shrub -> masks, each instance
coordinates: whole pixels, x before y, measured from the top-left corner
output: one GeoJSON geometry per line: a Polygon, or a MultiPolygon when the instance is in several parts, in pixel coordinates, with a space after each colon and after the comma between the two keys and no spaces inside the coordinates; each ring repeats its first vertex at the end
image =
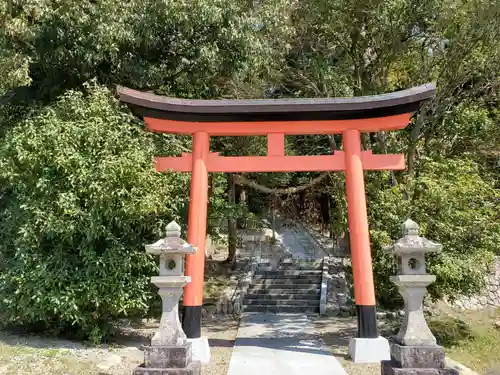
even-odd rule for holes
{"type": "Polygon", "coordinates": [[[144,132],[139,122],[126,112],[107,89],[90,82],[84,92],[70,91],[48,107],[38,107],[6,133],[0,151],[0,310],[6,323],[38,326],[46,330],[68,330],[98,342],[108,334],[110,325],[115,319],[128,315],[145,315],[152,295],[148,276],[156,271],[155,261],[143,251],[143,244],[159,237],[168,221],[178,218],[178,213],[186,198],[187,177],[176,174],[157,174],[153,167],[152,156],[158,153],[158,137],[166,144],[164,152],[179,152],[173,138],[144,132]]]}
{"type": "Polygon", "coordinates": [[[444,160],[426,161],[413,181],[390,188],[375,186],[380,181],[368,179],[370,228],[374,254],[374,271],[376,279],[377,297],[381,303],[388,305],[399,299],[396,288],[389,280],[389,276],[395,273],[395,262],[381,250],[384,245],[388,245],[401,237],[401,224],[409,217],[421,226],[421,234],[431,240],[442,243],[443,249],[442,253],[427,255],[429,273],[437,275],[437,280],[428,288],[432,298],[448,297],[452,298],[458,294],[470,295],[478,292],[483,285],[485,272],[500,244],[500,224],[498,220],[499,204],[499,192],[495,189],[493,181],[481,173],[479,166],[472,161],[448,158],[444,160]]]}
{"type": "Polygon", "coordinates": [[[428,323],[429,327],[435,336],[438,344],[447,347],[459,344],[461,342],[473,339],[473,334],[469,324],[462,320],[451,316],[447,316],[445,317],[436,317],[429,319],[428,323]]]}

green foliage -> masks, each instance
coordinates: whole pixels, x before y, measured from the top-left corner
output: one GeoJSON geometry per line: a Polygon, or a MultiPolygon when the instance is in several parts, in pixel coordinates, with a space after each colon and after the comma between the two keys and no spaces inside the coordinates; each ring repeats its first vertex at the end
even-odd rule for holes
{"type": "Polygon", "coordinates": [[[469,324],[461,319],[450,316],[442,316],[438,317],[431,317],[428,321],[429,327],[435,336],[438,344],[447,347],[451,347],[467,340],[473,339],[473,333],[469,324]]]}
{"type": "MultiPolygon", "coordinates": [[[[107,90],[94,84],[88,84],[85,92],[70,91],[50,106],[33,110],[30,116],[7,134],[0,148],[0,177],[3,197],[0,213],[0,253],[2,257],[0,276],[0,309],[4,322],[16,324],[40,324],[47,329],[75,329],[98,341],[114,319],[127,315],[145,315],[152,295],[148,276],[156,271],[155,260],[145,254],[143,245],[161,235],[167,221],[174,219],[185,199],[186,177],[173,174],[156,174],[150,158],[157,152],[152,135],[143,131],[140,122],[128,115],[107,90]]],[[[172,142],[170,151],[177,152],[172,142]]]]}
{"type": "MultiPolygon", "coordinates": [[[[430,293],[435,298],[475,292],[480,286],[486,263],[500,247],[499,208],[500,115],[498,108],[500,53],[500,9],[495,1],[431,0],[250,1],[218,0],[124,1],[111,0],[8,0],[0,3],[0,314],[7,323],[42,324],[49,329],[72,327],[97,339],[105,333],[106,322],[126,314],[144,315],[151,297],[147,277],[154,269],[154,262],[143,254],[142,244],[158,237],[165,222],[176,218],[186,227],[188,175],[154,173],[150,157],[190,151],[189,137],[144,134],[139,120],[131,118],[126,108],[118,105],[104,86],[119,84],[184,98],[358,96],[392,91],[435,80],[438,87],[437,98],[427,103],[405,131],[362,135],[363,147],[377,153],[407,153],[407,173],[366,173],[366,184],[378,301],[385,304],[397,302],[394,286],[388,281],[395,265],[380,248],[399,238],[400,224],[409,217],[421,224],[423,235],[444,244],[444,253],[429,257],[430,271],[439,276],[430,293]]],[[[219,235],[221,219],[249,217],[271,203],[268,195],[247,190],[247,205],[227,204],[227,176],[215,173],[210,180],[209,233],[219,235]]],[[[328,193],[333,200],[330,225],[337,238],[347,231],[347,209],[343,173],[334,173],[302,197],[307,209],[315,210],[317,194],[328,193]]],[[[342,147],[341,136],[303,136],[286,137],[287,155],[325,154],[342,147]]],[[[212,150],[227,155],[264,155],[267,149],[263,137],[218,137],[212,140],[212,150]]],[[[306,184],[318,174],[279,173],[246,176],[268,187],[287,187],[306,184]]],[[[289,208],[296,196],[283,197],[282,206],[289,208]]]]}
{"type": "Polygon", "coordinates": [[[445,250],[440,254],[428,256],[429,272],[437,276],[437,282],[431,285],[430,292],[432,297],[437,298],[444,296],[452,297],[458,293],[469,294],[476,292],[483,284],[484,276],[493,254],[497,253],[500,240],[500,222],[497,217],[500,210],[500,195],[493,182],[483,177],[477,164],[459,159],[425,160],[420,167],[418,176],[406,185],[402,184],[393,188],[373,187],[377,180],[368,181],[369,201],[369,219],[375,254],[375,268],[378,294],[382,301],[387,302],[394,298],[396,291],[389,281],[389,276],[395,272],[395,265],[382,251],[382,247],[401,237],[400,226],[404,219],[411,218],[421,225],[421,235],[443,244],[445,250]]]}
{"type": "MultiPolygon", "coordinates": [[[[442,345],[448,349],[464,343],[470,343],[479,338],[469,321],[465,321],[461,317],[457,317],[455,313],[440,313],[442,314],[431,316],[427,316],[426,319],[429,327],[436,338],[438,345],[442,345]]],[[[397,317],[389,319],[388,323],[386,335],[392,336],[397,334],[402,324],[402,318],[397,317]]]]}
{"type": "MultiPolygon", "coordinates": [[[[125,3],[115,0],[81,1],[13,0],[0,4],[0,96],[0,134],[2,138],[0,184],[0,266],[2,270],[0,281],[0,314],[7,323],[39,324],[48,329],[71,329],[97,340],[105,331],[107,322],[123,315],[144,315],[151,297],[148,277],[154,269],[154,262],[143,254],[142,244],[158,237],[166,220],[178,219],[185,227],[187,212],[187,175],[157,175],[152,166],[152,156],[157,155],[175,155],[190,149],[186,137],[146,135],[139,121],[131,118],[124,107],[118,106],[105,90],[93,84],[90,92],[78,93],[84,83],[95,77],[98,84],[110,85],[121,84],[173,96],[194,97],[215,97],[234,92],[234,88],[255,81],[260,85],[261,76],[274,67],[273,50],[255,31],[256,20],[270,18],[272,6],[252,15],[245,12],[247,4],[227,0],[207,1],[146,1],[125,3]]],[[[224,201],[224,188],[218,187],[211,198],[210,232],[217,231],[219,219],[233,210],[224,201]]],[[[247,209],[238,206],[236,215],[243,216],[247,209]]],[[[281,21],[273,23],[273,29],[280,29],[281,21]]]]}
{"type": "MultiPolygon", "coordinates": [[[[4,49],[7,58],[24,57],[24,63],[29,62],[28,76],[37,91],[36,95],[51,98],[67,88],[79,87],[82,83],[95,77],[102,83],[113,85],[118,83],[136,88],[151,89],[159,93],[176,96],[206,98],[220,96],[229,92],[240,82],[253,82],[274,65],[272,46],[259,39],[255,31],[256,19],[245,13],[245,3],[226,0],[207,1],[203,0],[190,1],[178,0],[165,2],[153,0],[124,2],[115,0],[94,1],[86,0],[52,1],[40,0],[16,4],[15,9],[0,9],[0,15],[4,16],[6,27],[10,34],[4,49]]],[[[19,84],[27,83],[19,79],[19,84]]]]}
{"type": "Polygon", "coordinates": [[[388,76],[394,63],[413,41],[419,39],[436,13],[436,5],[439,1],[369,0],[351,0],[329,1],[313,0],[300,3],[296,10],[297,24],[297,37],[290,57],[292,62],[288,71],[291,87],[298,95],[315,96],[340,96],[365,95],[387,91],[388,76]]]}
{"type": "MultiPolygon", "coordinates": [[[[401,301],[388,277],[394,273],[395,264],[381,249],[382,244],[389,244],[400,237],[400,224],[409,217],[421,224],[423,235],[444,244],[443,254],[429,257],[430,271],[438,275],[438,282],[432,285],[431,294],[435,298],[463,293],[470,294],[480,288],[487,265],[500,246],[498,171],[500,138],[497,113],[500,64],[500,11],[497,3],[485,0],[467,2],[452,0],[428,1],[373,1],[343,0],[334,2],[314,1],[302,2],[291,9],[296,31],[283,73],[281,94],[289,96],[341,96],[366,95],[396,90],[431,81],[437,81],[438,93],[436,99],[429,102],[405,131],[362,136],[363,146],[376,152],[406,153],[409,172],[393,174],[380,172],[366,174],[369,215],[377,292],[379,303],[390,305],[401,301]]],[[[343,176],[333,173],[327,186],[317,186],[311,197],[322,190],[330,193],[335,203],[331,214],[335,236],[347,231],[347,214],[343,176]]],[[[301,154],[328,153],[332,145],[325,144],[325,137],[297,137],[292,151],[301,154]]],[[[341,148],[341,138],[335,138],[336,147],[341,148]]]]}

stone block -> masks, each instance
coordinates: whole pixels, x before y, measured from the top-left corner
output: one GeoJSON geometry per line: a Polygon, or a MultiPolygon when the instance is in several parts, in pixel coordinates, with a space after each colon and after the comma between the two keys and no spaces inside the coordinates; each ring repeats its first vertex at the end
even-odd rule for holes
{"type": "Polygon", "coordinates": [[[401,368],[399,364],[393,360],[389,361],[381,361],[381,375],[460,375],[460,372],[458,370],[447,367],[443,368],[401,368]]]}
{"type": "Polygon", "coordinates": [[[189,342],[181,346],[148,346],[144,347],[144,364],[146,368],[186,368],[192,361],[192,355],[191,344],[189,342]]]}
{"type": "Polygon", "coordinates": [[[428,369],[402,368],[398,366],[398,364],[393,361],[381,361],[381,375],[440,375],[439,370],[437,369],[428,369]]]}
{"type": "Polygon", "coordinates": [[[391,343],[391,359],[400,365],[397,367],[408,368],[434,368],[439,369],[445,367],[445,352],[443,347],[437,345],[433,346],[404,346],[396,343],[391,343]]]}
{"type": "Polygon", "coordinates": [[[182,368],[147,368],[142,365],[134,369],[133,375],[201,375],[201,364],[198,362],[191,362],[188,367],[182,368]]]}

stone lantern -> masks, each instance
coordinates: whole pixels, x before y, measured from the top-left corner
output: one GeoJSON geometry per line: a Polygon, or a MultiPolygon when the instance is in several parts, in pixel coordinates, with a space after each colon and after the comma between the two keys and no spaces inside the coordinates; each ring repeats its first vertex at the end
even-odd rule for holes
{"type": "Polygon", "coordinates": [[[167,375],[174,374],[199,375],[201,370],[200,363],[192,361],[192,348],[182,328],[179,318],[178,308],[179,300],[182,294],[184,286],[191,281],[190,276],[184,276],[184,256],[196,252],[195,248],[180,238],[181,228],[177,223],[171,222],[166,229],[166,237],[153,244],[145,245],[146,253],[160,256],[160,275],[151,277],[151,281],[159,288],[158,292],[162,299],[162,312],[159,329],[154,335],[149,346],[144,347],[144,363],[134,370],[134,375],[167,375]]]}
{"type": "Polygon", "coordinates": [[[424,297],[427,293],[427,286],[436,280],[436,276],[427,274],[425,253],[442,251],[442,245],[419,236],[419,227],[417,223],[409,219],[402,225],[403,237],[385,251],[397,257],[398,267],[398,275],[389,278],[398,286],[399,293],[403,296],[405,308],[403,321],[399,331],[391,344],[391,361],[382,361],[382,375],[403,375],[407,374],[438,375],[452,375],[459,374],[457,370],[445,367],[445,355],[444,348],[437,345],[436,339],[428,327],[423,310],[423,303],[424,297]]]}

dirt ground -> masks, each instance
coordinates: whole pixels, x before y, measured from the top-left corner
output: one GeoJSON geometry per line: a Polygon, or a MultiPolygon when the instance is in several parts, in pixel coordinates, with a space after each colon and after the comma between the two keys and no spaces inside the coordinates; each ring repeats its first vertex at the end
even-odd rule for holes
{"type": "MultiPolygon", "coordinates": [[[[37,375],[41,374],[58,375],[116,375],[131,374],[134,368],[143,361],[143,353],[140,349],[141,345],[147,345],[157,326],[158,321],[149,321],[139,325],[122,327],[122,333],[113,343],[96,347],[72,341],[29,335],[0,332],[0,375],[37,375]]],[[[348,339],[355,334],[356,323],[354,318],[318,318],[313,319],[316,331],[326,345],[330,347],[333,354],[339,359],[349,375],[372,375],[380,372],[379,365],[357,365],[352,363],[347,356],[348,339]]],[[[232,317],[218,317],[203,323],[202,334],[209,338],[211,350],[211,363],[202,367],[202,375],[226,375],[238,327],[238,321],[232,317]]]]}
{"type": "MultiPolygon", "coordinates": [[[[333,354],[339,361],[349,375],[375,375],[380,374],[380,364],[354,364],[347,354],[348,349],[349,339],[356,336],[357,331],[356,318],[352,317],[318,317],[313,319],[316,331],[325,346],[329,347],[333,354]]],[[[384,323],[381,323],[381,328],[385,328],[384,323]]]]}
{"type": "MultiPolygon", "coordinates": [[[[500,348],[500,309],[493,308],[481,311],[467,311],[452,309],[439,305],[432,316],[427,318],[428,324],[436,337],[439,344],[445,347],[446,355],[451,361],[447,360],[450,365],[458,365],[462,375],[482,374],[487,375],[500,375],[500,351],[492,348],[500,348]]],[[[313,319],[318,333],[326,346],[330,347],[332,352],[340,362],[349,375],[369,375],[380,374],[380,364],[355,364],[348,357],[347,350],[350,337],[356,337],[356,319],[352,317],[346,318],[330,318],[320,317],[313,319]]],[[[396,333],[397,328],[400,324],[399,318],[394,318],[390,320],[379,318],[379,329],[382,336],[389,337],[396,333]]]]}
{"type": "MultiPolygon", "coordinates": [[[[131,374],[133,369],[144,360],[140,345],[147,345],[157,326],[158,321],[149,321],[137,326],[128,325],[122,328],[121,335],[111,344],[99,346],[88,346],[78,342],[37,336],[0,332],[0,375],[37,375],[41,374],[56,375],[116,375],[131,374]]],[[[500,309],[488,312],[461,314],[461,318],[467,322],[467,326],[456,325],[448,313],[431,318],[431,328],[436,329],[436,336],[441,340],[446,340],[446,351],[448,356],[482,374],[500,374],[500,358],[499,351],[490,349],[500,347],[500,323],[500,309]],[[469,330],[460,340],[459,330],[469,330]]],[[[316,333],[341,363],[349,375],[372,375],[380,373],[380,364],[354,364],[347,356],[348,340],[356,335],[356,319],[352,317],[341,318],[315,317],[313,321],[316,333]]],[[[238,327],[238,321],[233,317],[217,317],[203,323],[202,334],[209,338],[212,358],[210,363],[202,368],[202,375],[226,375],[238,327]]],[[[385,336],[389,326],[387,321],[379,319],[381,331],[385,336]]]]}
{"type": "MultiPolygon", "coordinates": [[[[42,374],[53,375],[116,375],[131,374],[133,369],[143,361],[143,354],[140,349],[141,345],[148,344],[158,322],[147,322],[140,326],[134,326],[124,327],[123,334],[119,336],[115,342],[97,347],[71,341],[37,336],[0,332],[0,375],[38,375],[42,374]]],[[[237,330],[238,321],[231,317],[205,322],[202,328],[202,334],[208,337],[210,342],[212,359],[210,363],[202,368],[202,375],[219,375],[226,374],[237,330]]]]}

